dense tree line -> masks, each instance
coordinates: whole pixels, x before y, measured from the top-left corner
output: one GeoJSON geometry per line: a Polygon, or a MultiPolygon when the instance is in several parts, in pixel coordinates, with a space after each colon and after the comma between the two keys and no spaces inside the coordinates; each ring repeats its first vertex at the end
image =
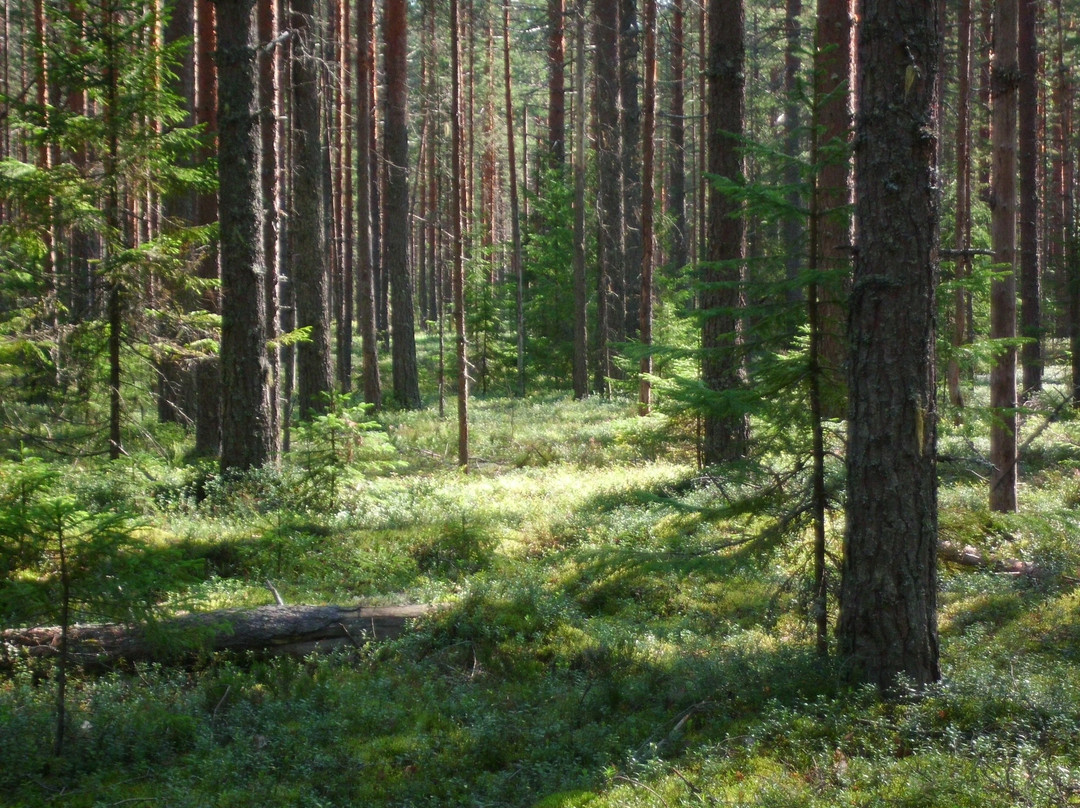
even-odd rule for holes
{"type": "Polygon", "coordinates": [[[469,469],[469,390],[636,395],[642,414],[657,406],[691,410],[700,420],[699,456],[704,466],[736,461],[755,452],[754,416],[781,394],[806,403],[818,541],[819,641],[825,643],[824,481],[829,424],[847,419],[849,523],[840,629],[843,648],[871,680],[887,686],[900,671],[926,682],[936,677],[933,593],[935,426],[945,408],[959,419],[978,361],[991,372],[991,505],[1016,509],[1018,406],[1040,400],[1051,356],[1071,352],[1070,398],[1080,402],[1080,283],[1077,279],[1072,63],[1075,9],[1065,0],[1046,5],[1020,0],[883,0],[798,2],[603,0],[545,4],[319,0],[179,0],[173,5],[5,0],[2,15],[0,178],[0,370],[9,388],[0,418],[11,439],[40,444],[75,435],[119,458],[136,409],[153,399],[160,417],[192,429],[198,452],[219,458],[223,471],[263,466],[288,449],[291,424],[326,412],[355,387],[371,408],[432,406],[423,391],[457,393],[459,464],[469,469]],[[893,603],[902,649],[867,615],[878,610],[873,592],[893,603]],[[937,320],[942,331],[947,396],[936,396],[937,320]],[[418,362],[418,341],[438,336],[437,371],[418,362]],[[798,358],[799,373],[776,383],[777,357],[798,358]],[[938,299],[939,270],[952,286],[938,299]]]}

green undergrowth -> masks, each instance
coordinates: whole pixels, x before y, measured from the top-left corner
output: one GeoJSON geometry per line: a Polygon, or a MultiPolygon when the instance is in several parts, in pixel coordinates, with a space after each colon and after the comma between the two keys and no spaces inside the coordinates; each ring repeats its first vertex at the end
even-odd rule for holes
{"type": "MultiPolygon", "coordinates": [[[[638,418],[631,402],[540,397],[475,401],[472,469],[456,469],[454,425],[431,410],[369,418],[347,407],[295,437],[294,452],[281,467],[223,480],[214,469],[145,451],[109,467],[64,468],[56,483],[89,513],[130,512],[145,569],[159,570],[154,595],[160,613],[270,604],[270,583],[288,603],[383,604],[429,602],[442,606],[397,639],[304,659],[202,654],[189,663],[74,675],[68,685],[68,741],[63,758],[52,757],[53,673],[47,661],[6,658],[0,684],[0,805],[335,806],[883,806],[1058,806],[1080,800],[1080,622],[1077,424],[1062,417],[1033,441],[1023,472],[1022,511],[1004,518],[986,511],[975,420],[943,431],[941,536],[991,556],[1034,563],[1037,577],[942,568],[940,620],[944,677],[940,685],[883,703],[871,692],[841,686],[841,670],[814,654],[808,534],[772,530],[786,506],[760,494],[782,473],[784,458],[760,458],[740,475],[704,476],[693,467],[693,425],[669,414],[638,418]],[[739,497],[753,499],[755,509],[733,507],[739,497]]],[[[4,491],[15,491],[26,469],[15,461],[2,465],[4,491]]],[[[25,561],[21,585],[47,584],[46,572],[25,561]]],[[[842,513],[830,521],[830,553],[838,558],[842,513]]],[[[6,625],[34,624],[15,604],[4,617],[6,625]]]]}

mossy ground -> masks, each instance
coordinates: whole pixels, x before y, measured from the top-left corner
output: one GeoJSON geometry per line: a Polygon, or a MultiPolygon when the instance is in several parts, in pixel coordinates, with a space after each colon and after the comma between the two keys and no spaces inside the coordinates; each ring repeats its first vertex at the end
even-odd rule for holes
{"type": "MultiPolygon", "coordinates": [[[[121,467],[68,470],[66,486],[87,500],[138,511],[147,525],[147,551],[183,561],[185,573],[163,584],[162,602],[169,608],[216,608],[272,602],[268,578],[291,603],[439,602],[448,606],[395,641],[309,659],[206,658],[186,668],[152,667],[78,678],[70,684],[70,739],[63,760],[51,758],[52,696],[47,665],[20,663],[0,681],[0,803],[7,805],[330,806],[860,806],[1071,805],[1080,802],[1080,604],[1072,585],[1077,575],[1078,424],[1061,420],[1032,445],[1020,514],[1005,518],[988,513],[977,463],[942,464],[942,534],[983,550],[1037,561],[1053,573],[1039,580],[946,569],[941,574],[942,685],[883,704],[874,693],[843,687],[834,664],[813,653],[807,537],[796,531],[777,543],[739,543],[754,528],[754,517],[724,518],[708,505],[733,493],[693,467],[693,422],[670,413],[639,418],[632,402],[546,396],[473,402],[473,466],[467,475],[454,467],[455,426],[432,411],[382,416],[377,427],[305,436],[284,468],[223,482],[210,471],[146,454],[121,467]]],[[[942,435],[943,452],[971,459],[970,424],[942,435]]],[[[829,538],[836,558],[843,515],[836,513],[829,538]]]]}

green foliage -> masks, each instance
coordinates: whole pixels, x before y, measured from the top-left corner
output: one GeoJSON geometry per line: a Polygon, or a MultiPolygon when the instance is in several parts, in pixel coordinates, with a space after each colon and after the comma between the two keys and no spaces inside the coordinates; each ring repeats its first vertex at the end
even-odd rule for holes
{"type": "Polygon", "coordinates": [[[573,231],[573,179],[567,172],[549,170],[542,176],[542,194],[530,194],[531,214],[524,243],[523,258],[526,272],[527,294],[525,301],[526,332],[528,336],[528,358],[532,376],[563,381],[571,377],[573,354],[573,295],[572,291],[573,231]]]}
{"type": "Polygon", "coordinates": [[[102,509],[64,489],[56,472],[33,457],[0,466],[0,563],[5,573],[0,592],[0,621],[7,625],[35,623],[72,624],[78,619],[128,619],[148,616],[161,590],[157,576],[163,571],[141,552],[145,545],[139,539],[140,526],[129,512],[112,508],[102,509]]]}
{"type": "Polygon", "coordinates": [[[12,154],[32,155],[33,163],[8,157],[0,162],[0,192],[7,214],[0,230],[0,372],[0,383],[11,392],[0,415],[0,438],[31,441],[40,446],[80,445],[99,436],[100,402],[94,399],[105,374],[107,324],[103,316],[102,291],[117,290],[123,305],[124,397],[138,395],[133,380],[147,372],[144,362],[185,361],[206,351],[209,335],[203,316],[183,314],[208,285],[193,281],[192,269],[214,236],[214,230],[168,220],[154,237],[135,241],[133,234],[144,226],[116,200],[213,190],[215,173],[190,161],[199,146],[198,132],[187,124],[184,102],[170,89],[176,82],[172,71],[187,43],[163,46],[149,37],[161,22],[158,9],[120,3],[107,11],[80,2],[65,8],[45,3],[43,24],[48,33],[40,42],[31,37],[25,41],[24,70],[40,62],[48,65],[49,103],[39,105],[35,91],[2,97],[13,142],[12,154]],[[43,430],[45,420],[67,424],[65,429],[43,430]],[[85,98],[84,108],[57,100],[85,98]]]}

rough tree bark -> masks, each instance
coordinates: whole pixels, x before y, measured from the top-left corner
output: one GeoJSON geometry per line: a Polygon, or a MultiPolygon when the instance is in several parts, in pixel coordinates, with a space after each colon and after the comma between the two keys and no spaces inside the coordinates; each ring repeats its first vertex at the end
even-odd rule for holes
{"type": "MultiPolygon", "coordinates": [[[[203,127],[206,140],[202,152],[204,159],[213,155],[213,139],[218,129],[217,106],[217,68],[214,57],[217,46],[216,23],[213,3],[209,0],[196,0],[196,80],[195,113],[196,123],[203,127]]],[[[221,444],[221,410],[222,406],[221,367],[218,356],[207,356],[197,362],[191,378],[195,386],[196,415],[195,454],[208,456],[218,454],[221,444]]],[[[216,193],[199,193],[196,203],[196,225],[210,225],[218,220],[218,199],[216,193]]],[[[200,262],[198,272],[201,279],[219,280],[219,255],[217,250],[209,250],[200,262]]],[[[217,291],[206,291],[201,305],[209,312],[220,313],[220,297],[217,291]]]]}
{"type": "Polygon", "coordinates": [[[408,78],[407,4],[404,0],[387,0],[384,13],[385,63],[387,93],[384,132],[384,150],[386,165],[383,250],[385,271],[390,283],[392,344],[391,349],[393,388],[398,404],[407,409],[419,409],[422,405],[419,387],[415,341],[412,283],[408,267],[409,217],[407,100],[408,78]]]}
{"type": "MultiPolygon", "coordinates": [[[[1016,219],[1017,93],[1019,74],[1017,59],[1017,20],[1018,0],[997,0],[995,7],[994,50],[991,81],[993,173],[991,199],[991,223],[995,270],[1002,274],[992,282],[991,293],[990,336],[994,339],[1013,339],[1016,335],[1016,290],[1015,267],[1016,219]]],[[[1009,513],[1017,509],[1017,431],[1016,347],[1012,346],[999,350],[991,369],[990,390],[992,413],[990,460],[996,469],[991,476],[989,499],[991,509],[1009,513]]]]}
{"type": "MultiPolygon", "coordinates": [[[[564,21],[565,7],[564,0],[547,0],[548,28],[548,135],[549,165],[554,168],[563,166],[565,161],[565,50],[564,21]]],[[[514,164],[512,155],[509,163],[514,164]]]]}
{"type": "Polygon", "coordinates": [[[574,241],[573,264],[574,327],[573,372],[574,399],[583,400],[589,394],[588,375],[587,295],[585,228],[585,121],[588,107],[585,102],[585,13],[585,0],[578,0],[575,25],[575,83],[576,99],[574,119],[575,133],[573,166],[574,180],[574,241]]]}
{"type": "Polygon", "coordinates": [[[469,398],[469,380],[464,309],[464,277],[462,231],[463,200],[462,153],[462,121],[460,77],[459,6],[458,0],[451,0],[451,71],[452,77],[451,110],[452,159],[451,190],[451,228],[453,259],[453,275],[452,280],[457,368],[458,460],[459,467],[468,472],[469,456],[468,408],[469,398]]]}
{"type": "Polygon", "coordinates": [[[1039,156],[1038,118],[1039,96],[1039,78],[1036,26],[1038,7],[1036,0],[1018,0],[1018,67],[1019,71],[1018,94],[1018,161],[1020,188],[1019,207],[1019,265],[1021,313],[1020,335],[1028,340],[1021,348],[1022,388],[1024,400],[1042,389],[1043,360],[1042,343],[1041,277],[1039,239],[1040,200],[1038,190],[1037,167],[1039,156]]]}
{"type": "Polygon", "coordinates": [[[850,395],[847,460],[848,496],[838,639],[850,679],[872,683],[887,692],[904,675],[920,686],[940,678],[936,615],[937,490],[936,486],[935,315],[937,196],[935,176],[934,89],[941,37],[936,0],[864,0],[858,48],[858,91],[855,153],[857,250],[850,308],[850,395]]]}
{"type": "Polygon", "coordinates": [[[594,0],[594,30],[596,143],[598,170],[599,237],[598,310],[596,388],[604,392],[613,373],[611,346],[616,339],[616,328],[621,326],[623,314],[616,278],[622,274],[622,201],[620,181],[619,134],[618,30],[618,0],[594,0]]]}
{"type": "MultiPolygon", "coordinates": [[[[708,230],[700,305],[704,313],[702,341],[702,379],[707,389],[722,394],[737,389],[743,382],[738,313],[742,301],[744,218],[737,215],[737,202],[713,186],[708,195],[708,230]]],[[[743,133],[744,109],[745,20],[742,0],[708,0],[709,55],[708,60],[708,174],[734,181],[742,177],[743,167],[739,141],[743,133]]],[[[748,418],[721,395],[714,397],[705,414],[702,459],[707,466],[743,456],[749,439],[748,418]]]]}
{"type": "Polygon", "coordinates": [[[668,266],[672,273],[680,271],[688,264],[688,228],[686,206],[685,134],[684,12],[683,0],[673,0],[671,15],[670,52],[671,74],[670,83],[671,89],[669,135],[669,165],[667,185],[667,215],[670,220],[668,266]]]}
{"type": "Polygon", "coordinates": [[[817,205],[820,215],[815,261],[817,268],[832,277],[820,287],[821,357],[823,383],[822,410],[825,417],[842,417],[845,407],[845,367],[847,349],[844,340],[846,316],[844,301],[849,287],[851,228],[851,162],[847,143],[851,127],[851,74],[852,0],[822,0],[818,5],[815,37],[813,89],[815,124],[819,146],[813,160],[822,166],[817,181],[817,205]]]}
{"type": "MultiPolygon", "coordinates": [[[[526,383],[525,362],[524,276],[522,259],[517,167],[515,155],[516,151],[511,76],[510,11],[510,0],[503,0],[503,77],[507,152],[511,230],[511,270],[516,286],[517,386],[518,395],[524,396],[526,383]]],[[[557,130],[552,126],[551,138],[559,137],[558,158],[559,163],[564,162],[564,125],[560,125],[557,130]]],[[[560,18],[558,39],[560,44],[559,54],[561,58],[562,26],[561,18],[562,10],[561,0],[552,0],[559,5],[560,18]]],[[[557,156],[553,139],[553,160],[557,156]]],[[[560,84],[562,81],[562,72],[560,67],[560,84]]]]}
{"type": "Polygon", "coordinates": [[[291,272],[295,301],[296,328],[310,328],[310,338],[296,345],[297,407],[299,418],[306,419],[327,409],[334,384],[331,360],[329,273],[327,258],[324,155],[316,26],[314,0],[292,0],[291,26],[294,32],[291,72],[292,106],[292,202],[290,218],[291,272]]]}
{"type": "MultiPolygon", "coordinates": [[[[971,121],[970,103],[972,70],[972,25],[971,0],[962,0],[957,21],[958,48],[957,125],[955,137],[956,165],[956,215],[954,233],[954,244],[958,254],[955,265],[955,278],[959,281],[969,277],[971,269],[971,256],[968,252],[971,242],[971,121]]],[[[966,343],[967,331],[967,291],[959,283],[954,293],[952,343],[957,349],[966,343]]],[[[959,362],[954,358],[948,364],[947,379],[950,400],[954,407],[963,407],[959,362]]]]}
{"type": "Polygon", "coordinates": [[[784,182],[788,187],[786,201],[792,211],[783,219],[781,232],[785,257],[785,275],[790,285],[787,294],[788,301],[794,303],[800,299],[800,291],[795,281],[803,264],[805,249],[803,241],[803,217],[795,212],[801,208],[800,175],[801,171],[799,162],[802,135],[801,108],[798,95],[798,86],[801,70],[802,29],[800,19],[802,12],[802,0],[786,0],[785,17],[786,40],[784,64],[784,83],[785,103],[783,116],[785,165],[784,182]]]}
{"type": "Polygon", "coordinates": [[[639,311],[643,242],[642,228],[641,129],[642,123],[639,99],[638,44],[639,29],[636,0],[619,0],[619,53],[620,157],[621,161],[623,253],[621,273],[612,277],[620,282],[613,285],[613,293],[618,299],[616,303],[620,318],[615,324],[616,339],[620,342],[636,336],[639,325],[639,311]]]}
{"type": "Polygon", "coordinates": [[[357,269],[356,292],[361,341],[364,400],[377,411],[382,407],[381,384],[378,356],[375,292],[375,277],[372,248],[371,196],[368,190],[373,181],[369,156],[371,148],[370,134],[374,115],[371,87],[374,68],[371,50],[368,46],[373,34],[373,0],[359,0],[357,11],[357,113],[355,136],[357,157],[356,166],[356,184],[357,188],[355,218],[356,225],[355,260],[357,269]]]}
{"type": "MultiPolygon", "coordinates": [[[[645,38],[644,57],[644,106],[642,128],[641,236],[642,250],[640,269],[639,320],[639,338],[642,345],[651,350],[652,345],[654,234],[653,220],[654,202],[654,147],[656,92],[656,34],[657,12],[655,0],[644,0],[644,16],[643,23],[645,38]]],[[[648,414],[651,409],[652,390],[650,377],[653,370],[651,352],[646,352],[640,361],[639,414],[648,414]]]]}
{"type": "MultiPolygon", "coordinates": [[[[277,139],[278,128],[275,113],[279,90],[277,64],[280,58],[278,46],[271,49],[262,49],[259,54],[260,134],[262,143],[261,164],[261,197],[263,209],[262,233],[264,261],[266,269],[264,280],[266,299],[266,338],[268,345],[273,345],[279,335],[279,279],[280,255],[278,251],[279,203],[280,188],[278,170],[280,144],[277,139]]],[[[280,356],[277,348],[269,348],[271,398],[270,429],[275,441],[274,455],[278,453],[277,443],[280,432],[279,388],[280,356]]],[[[273,41],[280,21],[278,0],[258,0],[257,17],[260,43],[273,41]]]]}
{"type": "Polygon", "coordinates": [[[220,246],[222,273],[222,320],[221,361],[223,390],[221,470],[257,468],[275,459],[276,436],[272,430],[270,372],[266,341],[266,295],[263,260],[258,91],[256,68],[257,29],[254,0],[217,0],[218,33],[217,54],[219,105],[219,175],[220,246]]]}

